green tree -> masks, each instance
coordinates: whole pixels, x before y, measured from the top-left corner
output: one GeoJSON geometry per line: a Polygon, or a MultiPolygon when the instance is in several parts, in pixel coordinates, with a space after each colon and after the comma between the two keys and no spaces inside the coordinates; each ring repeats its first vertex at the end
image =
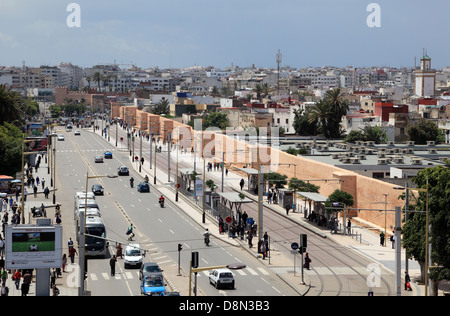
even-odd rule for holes
{"type": "Polygon", "coordinates": [[[426,144],[427,141],[434,141],[437,143],[444,142],[444,137],[442,131],[433,122],[426,119],[421,119],[418,123],[414,124],[410,124],[407,128],[407,132],[409,136],[409,140],[413,141],[418,144],[426,144]]]}
{"type": "MultiPolygon", "coordinates": [[[[436,287],[441,280],[450,279],[450,214],[450,169],[444,166],[438,166],[431,168],[427,168],[419,172],[413,180],[418,188],[425,189],[428,187],[428,198],[429,224],[430,226],[429,235],[431,242],[431,261],[429,265],[434,267],[430,269],[429,276],[436,287]]],[[[426,237],[426,196],[427,192],[419,192],[417,199],[410,199],[409,209],[413,209],[420,212],[410,212],[409,217],[402,229],[404,246],[407,250],[407,256],[417,261],[421,267],[422,277],[422,282],[424,279],[424,270],[426,237]]],[[[432,292],[436,294],[437,290],[432,292]]]]}
{"type": "Polygon", "coordinates": [[[310,192],[319,193],[320,186],[315,185],[308,182],[303,181],[296,178],[291,178],[289,181],[289,186],[288,184],[289,189],[290,189],[296,192],[310,192]]]}
{"type": "Polygon", "coordinates": [[[98,91],[101,92],[101,88],[100,83],[102,81],[103,77],[101,73],[99,72],[95,72],[92,78],[92,79],[95,83],[96,81],[98,85],[98,91]]]}
{"type": "Polygon", "coordinates": [[[7,89],[5,85],[0,85],[0,124],[3,124],[4,122],[15,123],[18,127],[24,123],[24,116],[22,103],[22,99],[18,93],[14,92],[9,89],[7,89]]]}
{"type": "Polygon", "coordinates": [[[214,192],[217,187],[217,186],[213,180],[209,179],[210,180],[206,180],[205,185],[209,188],[211,192],[214,192]]]}
{"type": "Polygon", "coordinates": [[[329,105],[323,100],[319,100],[321,101],[316,102],[314,106],[311,107],[308,113],[308,122],[311,124],[316,123],[320,132],[323,133],[326,138],[331,138],[332,134],[329,128],[329,123],[333,118],[333,114],[330,109],[329,105]]]}
{"type": "Polygon", "coordinates": [[[294,114],[293,127],[296,133],[297,134],[303,136],[310,136],[317,135],[318,133],[318,124],[316,120],[309,121],[308,116],[309,118],[309,107],[306,111],[297,109],[294,109],[294,114]]]}
{"type": "Polygon", "coordinates": [[[357,141],[374,141],[376,144],[385,143],[387,142],[387,135],[385,130],[379,126],[365,126],[364,128],[356,130],[352,130],[345,138],[345,142],[351,142],[353,143],[357,141]]]}
{"type": "Polygon", "coordinates": [[[267,183],[274,185],[277,189],[282,188],[287,184],[287,176],[274,172],[270,172],[266,174],[264,174],[264,180],[267,181],[269,182],[267,183]]]}
{"type": "Polygon", "coordinates": [[[21,129],[13,124],[5,122],[0,126],[0,174],[9,175],[14,177],[16,173],[21,170],[22,142],[23,139],[21,129]]]}
{"type": "Polygon", "coordinates": [[[152,110],[151,113],[158,115],[168,115],[170,112],[170,105],[168,100],[167,99],[163,99],[159,101],[152,110]]]}
{"type": "Polygon", "coordinates": [[[353,196],[350,194],[344,191],[337,189],[327,198],[327,199],[325,203],[326,211],[328,213],[338,212],[341,211],[344,206],[346,207],[353,206],[354,202],[353,196]],[[339,207],[338,205],[337,208],[333,208],[333,203],[339,203],[339,207]]]}

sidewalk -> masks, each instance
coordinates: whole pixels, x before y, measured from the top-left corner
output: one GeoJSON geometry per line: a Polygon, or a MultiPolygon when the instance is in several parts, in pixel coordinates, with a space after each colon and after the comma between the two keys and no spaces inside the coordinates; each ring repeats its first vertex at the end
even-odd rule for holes
{"type": "MultiPolygon", "coordinates": [[[[347,235],[331,233],[328,228],[318,226],[304,218],[304,213],[290,211],[286,216],[286,210],[277,204],[268,204],[264,196],[264,206],[270,208],[286,218],[318,235],[332,240],[340,245],[350,248],[373,261],[377,262],[384,267],[394,273],[395,269],[395,251],[388,240],[385,248],[380,246],[378,234],[356,221],[352,221],[352,234],[360,236],[357,240],[347,235]]],[[[173,202],[204,229],[208,228],[214,237],[234,246],[238,246],[252,253],[255,257],[259,257],[256,247],[249,249],[245,240],[241,241],[237,238],[229,238],[227,234],[219,234],[217,220],[207,214],[205,223],[202,223],[202,210],[193,202],[179,193],[179,201],[175,203],[175,172],[173,167],[171,174],[171,183],[168,183],[168,174],[159,169],[157,171],[157,185],[153,186],[153,169],[152,171],[145,162],[140,173],[142,177],[149,176],[152,189],[157,191],[173,202]]],[[[301,284],[299,277],[299,271],[278,272],[278,276],[287,283],[301,295],[306,294],[311,285],[306,273],[305,278],[305,284],[301,284]]],[[[414,280],[420,276],[420,268],[416,261],[409,260],[409,273],[411,278],[412,292],[404,292],[402,286],[402,295],[414,295],[421,296],[424,292],[423,286],[417,284],[414,280]]],[[[249,198],[257,201],[257,196],[252,194],[245,190],[239,191],[239,181],[244,177],[230,170],[224,178],[224,185],[243,193],[249,198]]],[[[271,266],[294,266],[292,257],[273,252],[270,261],[271,266]]],[[[181,277],[172,278],[174,289],[184,295],[188,295],[188,281],[179,282],[180,278],[190,277],[184,271],[181,277]]],[[[179,162],[193,163],[193,158],[190,152],[185,153],[180,151],[178,155],[179,162]]],[[[211,171],[207,173],[220,187],[222,171],[211,171]]],[[[402,248],[402,280],[405,267],[405,252],[402,248]]],[[[203,169],[203,162],[201,158],[197,158],[197,167],[203,169]]],[[[176,153],[175,148],[171,154],[171,161],[176,163],[176,153]]],[[[114,135],[111,135],[110,144],[115,145],[114,135]]],[[[269,265],[269,260],[261,260],[265,265],[269,265]]],[[[137,165],[133,164],[134,169],[138,171],[137,165]]]]}
{"type": "MultiPolygon", "coordinates": [[[[49,219],[54,223],[55,215],[55,204],[53,204],[53,187],[51,185],[50,177],[53,175],[51,169],[49,175],[48,170],[48,166],[49,160],[42,157],[40,165],[37,171],[34,170],[33,174],[34,178],[39,177],[40,181],[39,185],[35,184],[38,188],[37,196],[35,198],[34,196],[32,187],[27,187],[25,182],[25,187],[28,193],[24,206],[25,210],[24,209],[25,224],[30,224],[35,225],[38,219],[44,218],[49,219]],[[39,208],[43,203],[46,208],[47,217],[32,217],[31,209],[34,207],[39,208]],[[43,192],[42,183],[43,178],[45,181],[44,188],[47,187],[51,190],[47,200],[43,192]]],[[[70,218],[70,212],[72,204],[62,203],[63,198],[62,193],[58,194],[58,186],[56,186],[56,204],[62,204],[61,208],[63,231],[63,248],[66,245],[69,237],[69,229],[67,229],[67,223],[70,218]]],[[[61,296],[78,296],[78,289],[67,285],[68,272],[62,273],[62,277],[56,278],[56,285],[60,291],[61,296]]],[[[19,289],[16,289],[15,283],[12,279],[12,274],[8,273],[6,284],[9,288],[9,296],[21,296],[20,284],[22,284],[22,279],[20,282],[19,289]]],[[[33,277],[28,296],[35,296],[36,292],[35,283],[36,273],[33,273],[33,277]]],[[[9,219],[7,223],[11,223],[12,211],[8,206],[9,219]]],[[[5,213],[2,209],[1,216],[3,217],[5,213]]],[[[20,199],[16,202],[20,205],[20,199]]],[[[51,292],[49,288],[49,292],[51,296],[51,292]]],[[[58,179],[55,180],[58,184],[58,179]]],[[[15,201],[15,196],[12,197],[15,201]]]]}

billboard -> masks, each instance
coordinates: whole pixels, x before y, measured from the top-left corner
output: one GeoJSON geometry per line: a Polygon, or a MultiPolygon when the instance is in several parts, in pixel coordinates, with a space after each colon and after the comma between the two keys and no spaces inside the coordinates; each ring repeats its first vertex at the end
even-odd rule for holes
{"type": "Polygon", "coordinates": [[[62,226],[56,226],[9,225],[6,228],[6,269],[29,269],[52,268],[58,268],[62,266],[62,226]]]}

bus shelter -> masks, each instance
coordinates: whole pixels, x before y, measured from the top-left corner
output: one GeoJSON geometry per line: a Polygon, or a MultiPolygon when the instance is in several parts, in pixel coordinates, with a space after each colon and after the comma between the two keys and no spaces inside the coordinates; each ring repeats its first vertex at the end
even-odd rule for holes
{"type": "MultiPolygon", "coordinates": [[[[247,186],[248,191],[255,193],[253,194],[258,194],[258,177],[259,173],[258,170],[251,168],[235,168],[238,170],[244,172],[247,176],[247,182],[248,188],[247,186]]],[[[267,194],[266,193],[266,189],[265,180],[263,180],[263,195],[267,194]]],[[[268,170],[270,171],[264,172],[263,171],[263,176],[273,171],[268,170]]]]}
{"type": "Polygon", "coordinates": [[[312,221],[317,221],[320,223],[321,216],[323,220],[326,219],[325,208],[325,204],[327,197],[322,195],[318,193],[310,192],[297,192],[297,194],[303,198],[305,202],[305,208],[304,217],[312,221]],[[308,207],[307,205],[308,202],[308,207]]]}
{"type": "Polygon", "coordinates": [[[250,203],[254,202],[246,197],[241,199],[238,192],[223,192],[217,193],[220,198],[218,205],[217,204],[218,210],[218,215],[225,221],[227,217],[231,217],[236,224],[239,226],[241,225],[242,217],[242,203],[250,203]]]}
{"type": "MultiPolygon", "coordinates": [[[[194,168],[182,168],[178,170],[177,179],[179,186],[180,184],[179,191],[185,195],[189,193],[192,194],[190,195],[194,194],[195,186],[195,179],[193,179],[194,172],[194,168]]],[[[202,175],[202,172],[201,174],[198,170],[195,172],[196,176],[202,175]]]]}

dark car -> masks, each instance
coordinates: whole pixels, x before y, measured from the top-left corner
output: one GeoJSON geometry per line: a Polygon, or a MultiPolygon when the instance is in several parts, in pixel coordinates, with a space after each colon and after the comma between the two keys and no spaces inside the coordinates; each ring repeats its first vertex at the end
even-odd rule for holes
{"type": "Polygon", "coordinates": [[[107,159],[111,159],[113,158],[112,153],[111,151],[106,151],[104,154],[104,158],[107,159]]]}
{"type": "Polygon", "coordinates": [[[137,190],[140,192],[150,192],[150,188],[149,183],[145,182],[142,182],[138,185],[137,190]]]}
{"type": "Polygon", "coordinates": [[[141,265],[139,272],[139,279],[141,280],[145,277],[147,277],[153,275],[157,275],[162,277],[162,272],[163,272],[157,263],[150,262],[146,262],[141,265]]]}
{"type": "Polygon", "coordinates": [[[95,195],[104,195],[104,190],[102,186],[103,185],[98,184],[94,184],[92,187],[92,191],[94,194],[95,195]]]}
{"type": "Polygon", "coordinates": [[[122,166],[118,168],[118,175],[129,175],[129,170],[126,166],[122,166]]]}

